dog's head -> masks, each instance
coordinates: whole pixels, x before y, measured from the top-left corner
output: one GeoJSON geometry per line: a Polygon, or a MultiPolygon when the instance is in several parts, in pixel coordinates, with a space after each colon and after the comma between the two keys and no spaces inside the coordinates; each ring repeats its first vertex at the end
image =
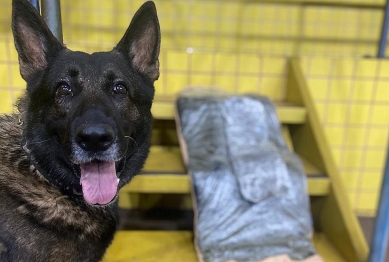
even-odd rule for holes
{"type": "Polygon", "coordinates": [[[138,10],[123,37],[112,51],[89,54],[70,50],[56,40],[40,16],[27,0],[13,0],[12,26],[16,48],[18,52],[21,76],[27,81],[26,107],[20,110],[25,111],[24,138],[25,148],[29,154],[34,165],[47,180],[74,198],[84,200],[90,204],[107,204],[114,200],[118,189],[128,182],[142,167],[148,154],[152,118],[150,110],[154,94],[153,82],[159,77],[159,66],[158,59],[160,44],[160,31],[155,6],[152,2],[147,2],[138,10]]]}

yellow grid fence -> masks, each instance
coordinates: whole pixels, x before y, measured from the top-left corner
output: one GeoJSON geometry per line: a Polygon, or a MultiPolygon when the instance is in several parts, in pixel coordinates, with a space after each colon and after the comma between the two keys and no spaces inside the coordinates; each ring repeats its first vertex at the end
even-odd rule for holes
{"type": "MultiPolygon", "coordinates": [[[[198,0],[156,0],[162,31],[161,76],[156,85],[157,97],[172,96],[186,86],[217,86],[233,93],[254,92],[264,94],[276,101],[284,100],[288,56],[303,56],[302,65],[322,121],[328,139],[332,147],[332,152],[346,186],[351,201],[358,213],[374,215],[381,180],[389,125],[389,61],[359,58],[365,56],[375,56],[385,0],[325,0],[315,1],[293,0],[288,1],[198,0]]],[[[71,49],[89,52],[111,49],[119,40],[127,27],[133,14],[144,1],[138,0],[115,0],[109,1],[87,0],[61,1],[64,38],[67,46],[71,49]]],[[[17,57],[10,28],[11,14],[11,0],[0,0],[1,15],[0,20],[0,113],[11,113],[13,104],[24,91],[25,85],[19,74],[17,57]]]]}

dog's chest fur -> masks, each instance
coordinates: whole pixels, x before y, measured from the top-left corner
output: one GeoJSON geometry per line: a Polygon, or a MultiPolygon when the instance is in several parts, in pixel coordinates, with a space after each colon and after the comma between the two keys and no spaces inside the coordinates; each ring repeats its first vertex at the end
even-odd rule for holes
{"type": "Polygon", "coordinates": [[[112,240],[116,225],[116,220],[110,207],[96,209],[86,205],[78,205],[44,180],[37,170],[30,164],[26,153],[22,147],[22,128],[17,115],[0,117],[0,200],[0,209],[3,213],[0,217],[0,245],[4,247],[0,249],[0,261],[4,261],[7,254],[6,247],[18,248],[18,252],[12,252],[14,257],[6,259],[13,261],[30,261],[32,253],[35,257],[35,261],[95,261],[103,255],[105,248],[112,240]],[[86,254],[83,250],[89,250],[86,254]]]}

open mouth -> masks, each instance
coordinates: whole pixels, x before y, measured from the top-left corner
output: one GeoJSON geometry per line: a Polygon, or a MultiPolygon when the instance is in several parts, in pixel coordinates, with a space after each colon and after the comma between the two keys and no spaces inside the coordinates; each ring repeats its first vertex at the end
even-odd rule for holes
{"type": "Polygon", "coordinates": [[[80,164],[81,174],[81,178],[80,182],[82,186],[82,190],[85,201],[92,205],[98,204],[103,205],[110,203],[115,197],[117,193],[119,179],[116,174],[116,170],[115,161],[104,161],[94,160],[94,161],[87,163],[80,164]]]}

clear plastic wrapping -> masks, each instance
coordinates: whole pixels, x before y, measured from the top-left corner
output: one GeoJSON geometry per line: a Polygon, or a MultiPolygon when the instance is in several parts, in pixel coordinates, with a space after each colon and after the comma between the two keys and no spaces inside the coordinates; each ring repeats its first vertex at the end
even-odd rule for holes
{"type": "Polygon", "coordinates": [[[232,260],[239,261],[254,261],[281,254],[288,254],[292,259],[300,260],[316,253],[310,239],[312,232],[312,224],[309,207],[309,199],[307,191],[306,176],[299,158],[287,148],[282,136],[279,122],[273,105],[267,98],[253,95],[237,96],[230,96],[214,89],[206,91],[195,89],[183,90],[177,100],[177,108],[179,123],[188,157],[187,166],[191,177],[196,203],[196,240],[203,262],[215,262],[232,260]]]}

